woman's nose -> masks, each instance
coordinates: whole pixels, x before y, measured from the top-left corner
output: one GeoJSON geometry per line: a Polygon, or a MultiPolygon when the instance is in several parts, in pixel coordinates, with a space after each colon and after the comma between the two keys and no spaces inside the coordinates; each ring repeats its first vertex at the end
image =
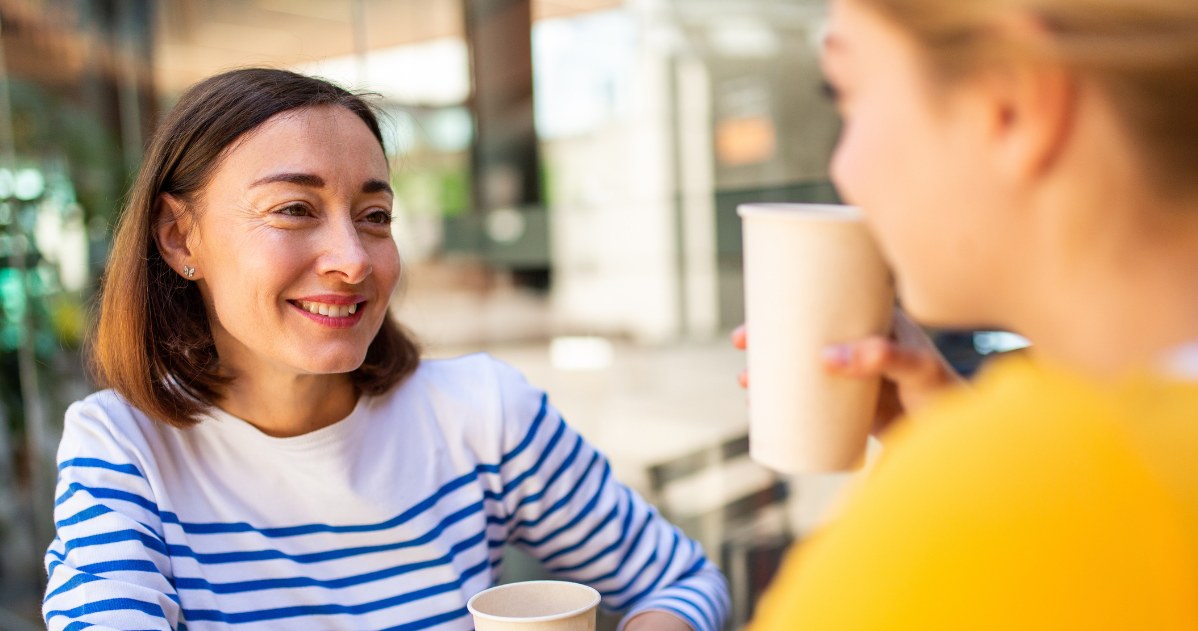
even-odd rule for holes
{"type": "Polygon", "coordinates": [[[366,279],[373,271],[371,258],[363,243],[362,238],[351,221],[334,224],[322,236],[322,253],[318,262],[318,273],[325,275],[337,275],[344,282],[355,285],[366,279]]]}

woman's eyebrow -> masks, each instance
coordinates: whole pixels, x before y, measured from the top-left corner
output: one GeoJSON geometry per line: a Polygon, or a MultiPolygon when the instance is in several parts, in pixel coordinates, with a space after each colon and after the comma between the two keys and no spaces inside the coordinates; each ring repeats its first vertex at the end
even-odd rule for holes
{"type": "MultiPolygon", "coordinates": [[[[269,175],[259,179],[250,184],[250,188],[280,182],[293,184],[315,188],[322,188],[326,185],[324,179],[319,176],[312,174],[287,172],[269,175]]],[[[367,194],[382,192],[393,194],[392,188],[386,181],[377,179],[369,179],[362,184],[361,192],[367,194]]]]}
{"type": "Polygon", "coordinates": [[[362,187],[362,193],[370,194],[371,193],[384,192],[394,195],[391,187],[386,181],[375,179],[370,179],[365,182],[362,187]]]}
{"type": "Polygon", "coordinates": [[[249,187],[251,188],[268,184],[282,182],[311,187],[316,188],[321,188],[325,186],[325,181],[320,177],[314,174],[296,173],[279,173],[266,176],[255,181],[249,187]]]}

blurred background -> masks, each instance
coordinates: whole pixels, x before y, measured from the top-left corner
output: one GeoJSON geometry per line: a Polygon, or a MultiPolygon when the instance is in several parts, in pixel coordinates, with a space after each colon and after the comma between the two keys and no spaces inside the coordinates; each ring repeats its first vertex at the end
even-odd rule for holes
{"type": "MultiPolygon", "coordinates": [[[[745,361],[726,339],[743,314],[737,203],[763,201],[837,201],[825,167],[839,127],[832,106],[820,96],[817,55],[825,2],[807,0],[0,0],[0,630],[36,629],[44,575],[40,557],[52,535],[54,456],[65,406],[92,391],[81,354],[93,299],[120,204],[156,122],[187,86],[220,70],[249,65],[283,67],[328,78],[348,88],[375,93],[383,111],[396,200],[394,233],[404,258],[404,282],[394,310],[434,357],[483,350],[510,362],[548,391],[568,419],[609,455],[617,474],[700,541],[731,578],[739,628],[788,543],[809,533],[846,476],[777,477],[746,460],[744,396],[734,381],[745,361]]],[[[961,371],[971,372],[985,355],[1020,343],[996,332],[936,332],[937,341],[961,371]]],[[[535,564],[515,559],[507,579],[537,575],[535,564]]]]}

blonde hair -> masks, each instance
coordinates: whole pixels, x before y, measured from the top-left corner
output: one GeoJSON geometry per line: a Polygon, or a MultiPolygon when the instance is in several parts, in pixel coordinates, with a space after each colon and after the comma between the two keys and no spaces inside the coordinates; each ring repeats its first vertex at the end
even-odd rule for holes
{"type": "Polygon", "coordinates": [[[948,80],[967,75],[981,64],[998,59],[1032,55],[1062,63],[1092,78],[1105,92],[1148,166],[1145,171],[1170,192],[1195,193],[1194,174],[1198,168],[1198,0],[861,0],[879,10],[922,45],[937,75],[948,80]],[[1032,18],[1044,36],[1019,41],[999,26],[1015,17],[1032,18]]]}

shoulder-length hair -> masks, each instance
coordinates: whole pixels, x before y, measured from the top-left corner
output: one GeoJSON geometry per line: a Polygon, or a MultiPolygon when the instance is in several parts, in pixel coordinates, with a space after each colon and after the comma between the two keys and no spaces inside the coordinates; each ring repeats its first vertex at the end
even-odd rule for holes
{"type": "MultiPolygon", "coordinates": [[[[203,412],[216,401],[231,378],[219,373],[218,356],[198,286],[181,278],[166,264],[155,241],[156,204],[164,192],[187,202],[193,201],[210,179],[228,146],[278,113],[319,105],[341,105],[359,117],[383,146],[379,123],[371,106],[363,98],[325,81],[278,69],[251,68],[231,71],[207,79],[190,88],[155,131],[116,227],[112,249],[101,286],[98,323],[90,344],[91,369],[98,384],[112,388],[150,417],[181,428],[198,423],[203,412]]],[[[365,394],[381,394],[411,374],[419,363],[419,348],[388,313],[369,347],[363,364],[349,374],[354,385],[365,394]]]]}

